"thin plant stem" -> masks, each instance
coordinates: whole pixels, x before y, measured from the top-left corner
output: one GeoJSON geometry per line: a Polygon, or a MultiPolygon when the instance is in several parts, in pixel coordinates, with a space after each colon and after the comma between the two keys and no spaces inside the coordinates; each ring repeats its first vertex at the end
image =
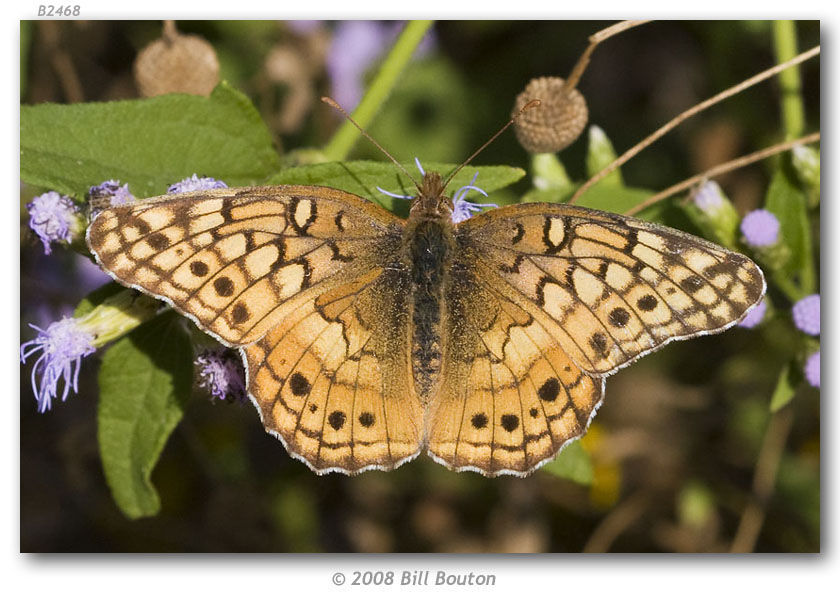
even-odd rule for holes
{"type": "Polygon", "coordinates": [[[741,516],[740,522],[729,551],[737,554],[753,552],[766,516],[766,507],[773,493],[779,465],[782,458],[793,421],[792,407],[789,405],[773,414],[768,424],[756,464],[751,497],[741,516]]]}
{"type": "MultiPolygon", "coordinates": [[[[788,139],[796,138],[802,135],[805,127],[804,105],[801,95],[801,85],[799,69],[789,69],[779,73],[779,80],[781,95],[781,105],[783,125],[788,139]]],[[[778,62],[786,62],[797,55],[797,42],[795,21],[787,20],[778,20],[773,22],[773,34],[776,57],[778,62]]]]}
{"type": "Polygon", "coordinates": [[[624,153],[604,169],[592,177],[581,186],[567,203],[572,204],[589,188],[611,172],[619,167],[687,119],[713,105],[779,73],[814,56],[820,52],[821,47],[817,46],[801,54],[790,60],[766,70],[692,107],[676,117],[624,153]]]}
{"type": "MultiPolygon", "coordinates": [[[[391,92],[399,76],[406,66],[415,50],[432,24],[432,20],[419,20],[408,22],[381,66],[376,76],[356,109],[352,113],[355,120],[361,127],[366,129],[391,92]]],[[[350,122],[345,121],[325,147],[323,152],[329,160],[337,161],[345,160],[361,134],[350,122]]]]}
{"type": "Polygon", "coordinates": [[[581,55],[564,84],[564,89],[571,90],[575,88],[584,71],[588,65],[591,55],[599,43],[619,33],[642,24],[649,22],[649,20],[625,20],[597,32],[589,37],[589,45],[581,55]]]}
{"type": "Polygon", "coordinates": [[[740,157],[714,167],[700,174],[685,180],[652,196],[625,212],[628,215],[633,215],[662,200],[690,188],[703,181],[737,169],[790,149],[795,146],[813,143],[820,140],[820,133],[816,132],[795,140],[780,143],[753,153],[740,157]]]}
{"type": "Polygon", "coordinates": [[[651,504],[651,499],[645,491],[638,491],[615,507],[598,525],[591,535],[582,549],[583,553],[606,553],[618,537],[642,517],[651,504]]]}
{"type": "MultiPolygon", "coordinates": [[[[799,68],[784,71],[779,74],[781,114],[787,140],[801,136],[805,126],[805,113],[804,104],[801,93],[801,81],[799,68]]],[[[780,20],[773,22],[773,37],[777,60],[786,60],[797,54],[797,45],[796,26],[794,21],[780,20]]],[[[803,254],[801,266],[799,270],[799,283],[800,293],[793,298],[798,298],[814,291],[816,287],[816,275],[812,252],[809,247],[803,254]]],[[[810,234],[806,231],[805,239],[810,239],[810,234]]]]}

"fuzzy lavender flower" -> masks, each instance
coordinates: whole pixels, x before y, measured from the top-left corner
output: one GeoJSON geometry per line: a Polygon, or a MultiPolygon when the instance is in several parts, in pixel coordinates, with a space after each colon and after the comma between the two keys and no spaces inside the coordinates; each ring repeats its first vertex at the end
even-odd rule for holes
{"type": "Polygon", "coordinates": [[[480,212],[482,208],[498,208],[498,205],[490,203],[475,203],[467,201],[464,199],[469,190],[473,190],[477,191],[486,197],[488,193],[474,185],[478,175],[477,171],[469,184],[458,189],[453,196],[453,211],[451,217],[452,222],[456,224],[461,222],[471,217],[473,213],[480,212]]]}
{"type": "Polygon", "coordinates": [[[241,404],[246,403],[247,397],[244,380],[244,370],[241,362],[228,352],[218,349],[212,349],[201,352],[196,358],[196,363],[199,368],[198,379],[200,386],[208,390],[213,398],[241,404]]]}
{"type": "Polygon", "coordinates": [[[695,193],[692,198],[693,202],[699,209],[705,213],[713,213],[722,207],[726,200],[720,187],[716,182],[711,180],[704,183],[695,193]]]}
{"type": "Polygon", "coordinates": [[[199,178],[195,173],[192,176],[178,182],[169,186],[167,190],[167,194],[175,194],[214,189],[227,188],[228,186],[222,181],[207,177],[199,178]]]}
{"type": "Polygon", "coordinates": [[[120,185],[120,180],[108,180],[97,186],[93,186],[89,189],[88,196],[92,203],[100,202],[104,204],[106,202],[111,206],[116,206],[132,202],[136,199],[129,190],[129,184],[120,185]]]}
{"type": "Polygon", "coordinates": [[[759,247],[765,247],[774,245],[778,240],[780,225],[778,219],[770,212],[764,209],[758,209],[747,214],[741,222],[741,231],[746,241],[750,246],[759,247]]]}
{"type": "Polygon", "coordinates": [[[763,319],[766,313],[767,307],[766,300],[763,299],[760,303],[752,308],[746,315],[738,325],[739,327],[751,329],[757,326],[763,319]]]}
{"type": "MultiPolygon", "coordinates": [[[[391,22],[354,20],[339,22],[334,31],[333,39],[326,58],[326,67],[332,86],[332,95],[339,104],[352,112],[363,96],[365,74],[394,41],[404,27],[404,23],[397,21],[391,22]]],[[[433,31],[428,31],[415,51],[415,57],[420,57],[430,52],[437,43],[433,31]]]]}
{"type": "Polygon", "coordinates": [[[361,99],[363,92],[363,76],[373,63],[385,50],[393,35],[379,23],[372,21],[355,20],[338,23],[326,60],[327,69],[332,85],[332,94],[336,101],[348,110],[352,110],[361,99]]]}
{"type": "Polygon", "coordinates": [[[820,334],[820,294],[814,294],[803,298],[794,304],[792,311],[793,320],[796,327],[801,331],[807,334],[816,336],[820,334]]]}
{"type": "Polygon", "coordinates": [[[21,345],[20,350],[21,363],[25,363],[28,358],[37,353],[41,353],[34,365],[31,377],[33,390],[38,403],[38,411],[43,413],[51,408],[52,399],[58,397],[58,384],[64,380],[62,401],[66,401],[70,391],[77,392],[79,372],[82,358],[96,351],[93,345],[94,335],[82,329],[75,318],[67,317],[48,326],[46,330],[30,324],[39,334],[36,338],[21,345]]]}
{"type": "Polygon", "coordinates": [[[70,241],[75,223],[77,222],[79,209],[71,199],[54,191],[50,191],[35,197],[27,206],[30,215],[29,226],[37,234],[44,246],[44,253],[48,255],[51,253],[51,243],[57,241],[70,241]]]}
{"type": "Polygon", "coordinates": [[[804,374],[806,379],[812,387],[820,388],[820,352],[819,350],[809,356],[804,365],[804,374]]]}

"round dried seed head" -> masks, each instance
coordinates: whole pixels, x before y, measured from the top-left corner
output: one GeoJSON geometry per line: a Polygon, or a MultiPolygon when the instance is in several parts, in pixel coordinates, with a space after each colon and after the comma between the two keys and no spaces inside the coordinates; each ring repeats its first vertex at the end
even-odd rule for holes
{"type": "Polygon", "coordinates": [[[568,90],[564,89],[564,80],[557,77],[542,77],[531,80],[523,92],[517,96],[512,114],[516,114],[528,102],[534,99],[542,101],[539,106],[523,113],[516,121],[514,125],[517,138],[522,146],[530,153],[558,152],[568,146],[579,137],[586,125],[588,118],[588,111],[584,97],[577,89],[568,90]]]}
{"type": "Polygon", "coordinates": [[[142,96],[147,97],[176,92],[200,95],[209,95],[219,81],[219,64],[213,47],[201,37],[190,35],[182,35],[175,32],[150,43],[140,53],[135,61],[134,68],[135,81],[142,96]]]}

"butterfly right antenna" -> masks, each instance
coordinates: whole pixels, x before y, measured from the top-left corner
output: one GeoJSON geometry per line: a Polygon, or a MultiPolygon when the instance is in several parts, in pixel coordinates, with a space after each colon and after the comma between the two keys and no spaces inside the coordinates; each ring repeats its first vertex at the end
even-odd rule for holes
{"type": "Polygon", "coordinates": [[[459,171],[468,164],[482,151],[509,127],[526,111],[539,106],[542,102],[538,99],[533,99],[527,103],[501,128],[489,139],[483,144],[468,158],[464,161],[449,175],[443,186],[444,190],[459,171]]]}

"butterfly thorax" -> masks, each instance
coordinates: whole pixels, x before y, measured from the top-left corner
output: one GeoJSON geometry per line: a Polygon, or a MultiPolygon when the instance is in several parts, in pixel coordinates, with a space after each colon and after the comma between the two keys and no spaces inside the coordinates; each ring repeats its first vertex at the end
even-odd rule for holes
{"type": "MultiPolygon", "coordinates": [[[[412,342],[412,365],[415,388],[421,399],[428,398],[440,373],[443,352],[441,335],[442,329],[442,305],[455,243],[453,229],[450,218],[451,210],[446,210],[446,202],[452,202],[442,196],[442,186],[437,188],[421,189],[421,194],[415,201],[405,230],[404,247],[411,272],[412,342]],[[426,195],[427,191],[438,192],[438,197],[426,195]]],[[[424,183],[440,184],[439,175],[430,172],[424,178],[424,183]]]]}

